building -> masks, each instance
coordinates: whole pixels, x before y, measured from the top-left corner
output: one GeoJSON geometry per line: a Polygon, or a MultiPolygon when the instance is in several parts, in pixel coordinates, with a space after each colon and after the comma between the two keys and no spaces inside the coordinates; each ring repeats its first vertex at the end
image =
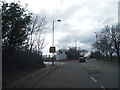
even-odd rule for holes
{"type": "Polygon", "coordinates": [[[67,60],[66,51],[67,50],[59,50],[58,52],[57,50],[56,56],[56,60],[62,60],[60,61],[64,60],[67,60]]]}

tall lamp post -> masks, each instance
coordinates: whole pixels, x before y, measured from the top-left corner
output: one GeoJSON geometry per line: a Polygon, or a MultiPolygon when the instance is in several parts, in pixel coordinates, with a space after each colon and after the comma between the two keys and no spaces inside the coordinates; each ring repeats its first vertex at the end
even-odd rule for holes
{"type": "Polygon", "coordinates": [[[50,53],[52,53],[53,54],[52,65],[54,65],[54,55],[55,51],[54,40],[54,23],[57,22],[61,22],[61,20],[59,19],[55,21],[53,21],[53,36],[52,43],[52,47],[50,47],[50,53]]]}
{"type": "Polygon", "coordinates": [[[54,23],[57,22],[61,22],[61,20],[59,18],[57,21],[53,21],[53,48],[54,46],[54,23]]]}

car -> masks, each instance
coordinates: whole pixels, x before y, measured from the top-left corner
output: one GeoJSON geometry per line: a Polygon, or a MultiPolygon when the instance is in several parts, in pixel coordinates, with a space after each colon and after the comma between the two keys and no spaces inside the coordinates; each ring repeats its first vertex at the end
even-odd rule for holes
{"type": "Polygon", "coordinates": [[[81,62],[85,62],[85,57],[79,57],[79,64],[81,62]]]}

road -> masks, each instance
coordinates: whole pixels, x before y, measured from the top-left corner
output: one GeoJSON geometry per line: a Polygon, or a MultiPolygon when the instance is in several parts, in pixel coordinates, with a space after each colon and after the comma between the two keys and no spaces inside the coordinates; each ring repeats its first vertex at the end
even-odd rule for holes
{"type": "Polygon", "coordinates": [[[112,64],[108,62],[97,62],[96,60],[90,59],[92,60],[88,60],[84,63],[79,63],[78,60],[66,61],[59,62],[55,62],[55,64],[54,66],[46,64],[48,65],[48,66],[42,69],[31,72],[32,73],[25,76],[23,76],[17,79],[13,82],[9,83],[2,88],[99,88],[102,90],[106,90],[106,88],[118,88],[118,68],[117,64],[112,64]]]}
{"type": "Polygon", "coordinates": [[[95,60],[88,60],[84,63],[78,63],[78,60],[74,60],[76,61],[65,61],[63,65],[61,65],[61,67],[53,72],[48,76],[44,79],[35,85],[34,88],[103,88],[101,89],[105,90],[105,88],[118,88],[118,66],[116,64],[112,64],[105,62],[98,62],[95,60]]]}

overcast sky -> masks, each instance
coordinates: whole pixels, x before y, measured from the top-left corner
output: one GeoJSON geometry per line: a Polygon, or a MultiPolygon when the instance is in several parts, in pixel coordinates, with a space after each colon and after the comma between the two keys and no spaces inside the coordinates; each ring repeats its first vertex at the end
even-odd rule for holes
{"type": "MultiPolygon", "coordinates": [[[[49,47],[52,46],[52,21],[55,20],[61,19],[61,22],[55,22],[55,45],[57,48],[57,49],[75,45],[75,40],[77,40],[76,45],[77,43],[77,47],[79,47],[83,49],[88,49],[86,50],[92,51],[92,44],[95,40],[95,32],[99,32],[105,25],[109,25],[116,24],[118,21],[118,1],[120,0],[19,0],[24,7],[25,3],[29,4],[28,5],[27,9],[33,12],[34,13],[40,13],[41,16],[46,16],[48,22],[47,26],[46,39],[45,41],[46,45],[44,49],[43,50],[43,54],[49,53],[49,47]]],[[[19,1],[17,0],[5,0],[10,2],[13,1],[19,1]]]]}

